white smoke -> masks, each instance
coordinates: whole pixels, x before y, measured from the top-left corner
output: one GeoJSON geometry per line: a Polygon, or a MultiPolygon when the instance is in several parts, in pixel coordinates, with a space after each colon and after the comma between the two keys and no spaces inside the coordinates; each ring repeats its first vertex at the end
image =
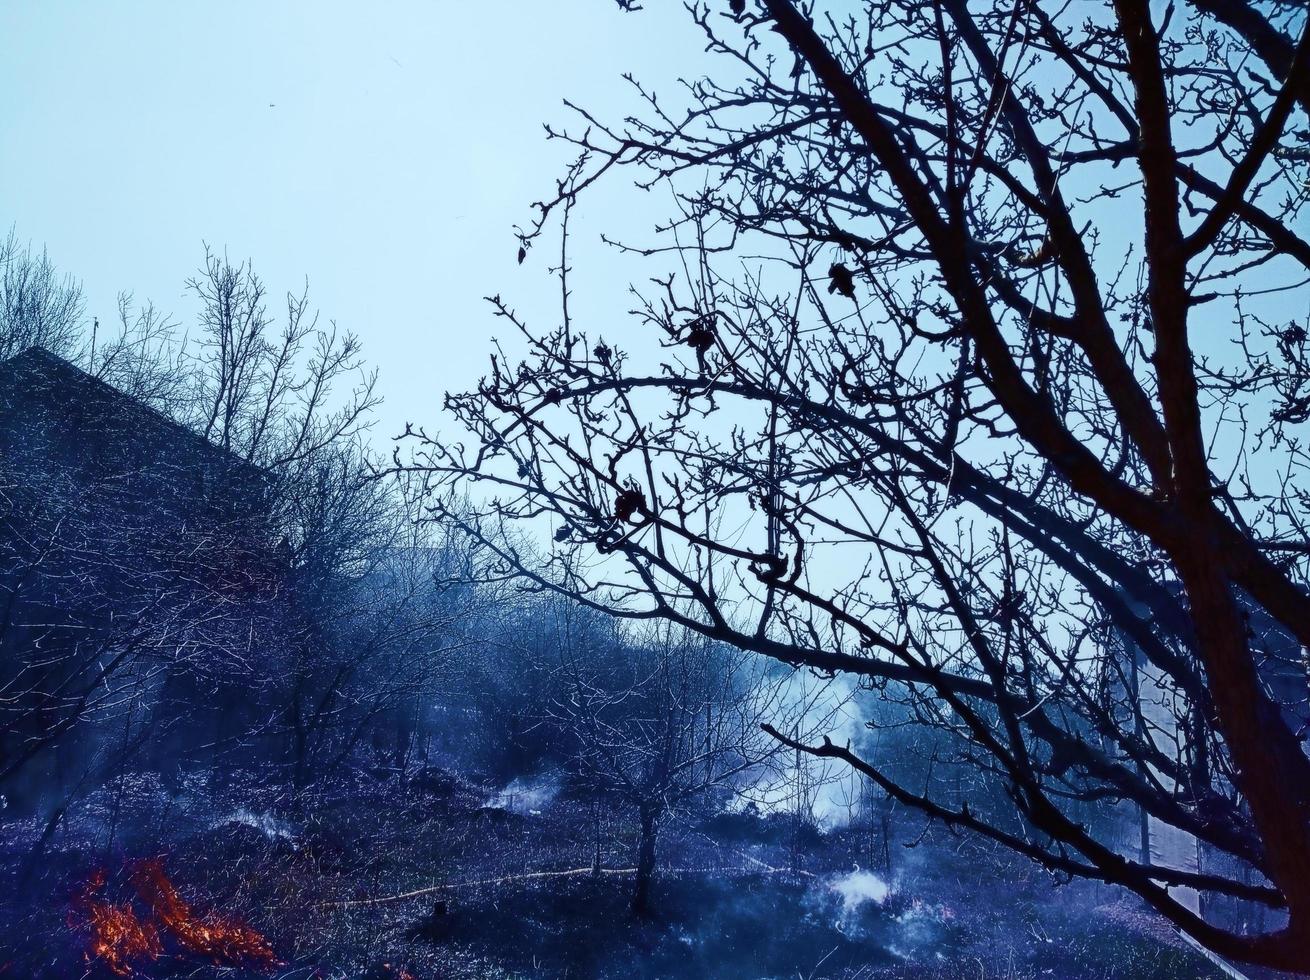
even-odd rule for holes
{"type": "MultiPolygon", "coordinates": [[[[798,813],[826,832],[846,826],[860,813],[862,776],[844,762],[785,751],[779,754],[773,766],[757,775],[753,783],[738,788],[738,795],[726,808],[737,812],[751,807],[760,813],[798,813]]],[[[843,677],[817,682],[803,676],[787,678],[790,688],[785,712],[801,712],[791,719],[789,734],[807,743],[818,744],[825,736],[837,745],[857,747],[866,734],[864,720],[868,713],[861,704],[861,693],[853,680],[843,677]]]]}
{"type": "Polygon", "coordinates": [[[517,778],[488,798],[485,807],[500,809],[522,815],[539,815],[544,808],[550,804],[559,792],[560,787],[558,778],[553,776],[543,776],[530,779],[517,778]]]}
{"type": "Polygon", "coordinates": [[[882,913],[891,893],[891,888],[881,876],[856,867],[852,871],[842,874],[833,874],[814,880],[808,892],[807,903],[813,914],[829,921],[837,931],[854,938],[865,937],[871,929],[875,931],[885,930],[888,918],[882,913]]]}
{"type": "Polygon", "coordinates": [[[852,872],[828,879],[827,888],[841,898],[843,916],[848,916],[856,912],[864,904],[870,902],[880,906],[887,900],[889,893],[889,886],[882,878],[868,871],[857,869],[852,872]]]}
{"type": "Polygon", "coordinates": [[[286,822],[266,812],[256,813],[242,807],[213,824],[214,828],[229,823],[238,823],[257,830],[270,840],[287,840],[295,846],[296,834],[293,828],[286,822]]]}

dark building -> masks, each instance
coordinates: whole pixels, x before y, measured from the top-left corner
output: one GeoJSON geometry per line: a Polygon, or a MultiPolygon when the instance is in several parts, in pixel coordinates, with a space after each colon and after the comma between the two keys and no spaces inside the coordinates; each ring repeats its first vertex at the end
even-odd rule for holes
{"type": "Polygon", "coordinates": [[[201,501],[217,508],[220,514],[249,514],[263,508],[268,479],[260,469],[212,444],[192,430],[42,348],[32,348],[0,363],[0,452],[6,460],[22,460],[25,465],[50,474],[56,473],[87,485],[115,481],[131,484],[140,495],[169,497],[180,513],[201,501]]]}
{"type": "MultiPolygon", "coordinates": [[[[1211,756],[1211,740],[1195,706],[1178,689],[1172,678],[1151,664],[1127,635],[1116,634],[1112,647],[1115,655],[1123,659],[1123,669],[1116,674],[1127,679],[1126,687],[1116,687],[1113,694],[1136,712],[1138,734],[1178,766],[1193,785],[1183,785],[1153,767],[1148,775],[1186,807],[1198,807],[1208,793],[1231,795],[1232,790],[1211,756]]],[[[1244,612],[1250,649],[1266,693],[1281,710],[1286,724],[1305,741],[1310,728],[1310,681],[1306,653],[1295,637],[1251,600],[1239,593],[1237,598],[1244,612]]],[[[1242,863],[1199,840],[1188,832],[1134,808],[1132,826],[1125,825],[1121,851],[1143,862],[1189,872],[1213,873],[1252,884],[1256,876],[1242,863]]],[[[1282,915],[1265,907],[1173,886],[1172,895],[1207,920],[1232,930],[1259,933],[1271,928],[1282,915]]],[[[1188,601],[1184,591],[1175,583],[1165,583],[1181,607],[1188,601]]]]}
{"type": "Polygon", "coordinates": [[[270,513],[271,485],[265,473],[139,401],[42,349],[30,349],[0,364],[0,791],[15,803],[53,802],[63,789],[141,748],[136,732],[178,732],[173,748],[221,736],[225,705],[220,695],[226,664],[259,654],[265,613],[279,592],[280,567],[270,513]],[[154,717],[137,717],[149,705],[154,717]]]}

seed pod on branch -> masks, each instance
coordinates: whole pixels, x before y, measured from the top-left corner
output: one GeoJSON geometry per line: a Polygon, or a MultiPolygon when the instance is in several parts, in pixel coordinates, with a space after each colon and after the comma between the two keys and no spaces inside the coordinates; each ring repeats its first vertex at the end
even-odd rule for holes
{"type": "Polygon", "coordinates": [[[850,299],[855,299],[855,290],[853,272],[843,263],[838,262],[831,265],[829,272],[829,279],[828,294],[836,292],[850,299]]]}
{"type": "Polygon", "coordinates": [[[633,522],[634,516],[647,514],[647,507],[643,493],[639,489],[632,487],[621,491],[616,498],[615,502],[614,515],[618,522],[633,522]]]}

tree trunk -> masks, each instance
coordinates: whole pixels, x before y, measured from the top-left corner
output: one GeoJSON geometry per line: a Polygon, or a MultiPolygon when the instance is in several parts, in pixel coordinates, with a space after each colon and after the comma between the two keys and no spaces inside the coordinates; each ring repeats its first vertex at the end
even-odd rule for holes
{"type": "Polygon", "coordinates": [[[648,916],[651,912],[650,893],[656,858],[656,841],[658,829],[659,809],[643,806],[640,812],[641,834],[639,844],[632,909],[634,915],[640,917],[648,916]]]}

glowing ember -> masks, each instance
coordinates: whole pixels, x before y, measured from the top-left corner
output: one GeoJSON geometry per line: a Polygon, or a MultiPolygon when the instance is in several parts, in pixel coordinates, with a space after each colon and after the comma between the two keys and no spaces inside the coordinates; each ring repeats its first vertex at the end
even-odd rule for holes
{"type": "Polygon", "coordinates": [[[88,961],[101,960],[112,973],[121,976],[132,976],[135,972],[135,964],[158,957],[162,951],[159,935],[152,923],[139,919],[130,903],[114,904],[101,897],[107,881],[106,871],[101,870],[93,874],[82,891],[74,900],[74,909],[83,919],[91,935],[86,957],[88,961]]]}
{"type": "Polygon", "coordinates": [[[132,874],[132,881],[142,899],[148,903],[164,929],[187,952],[222,966],[269,967],[277,965],[277,959],[268,941],[258,932],[245,924],[212,914],[200,915],[181,897],[165,873],[161,860],[152,859],[140,863],[132,874]]]}
{"type": "Polygon", "coordinates": [[[117,976],[134,976],[143,965],[160,957],[166,950],[186,956],[208,960],[215,965],[251,969],[269,969],[280,965],[270,944],[259,932],[243,923],[211,913],[200,914],[178,894],[158,858],[137,863],[129,878],[139,900],[149,909],[146,917],[139,917],[132,901],[115,904],[102,897],[108,878],[103,870],[95,872],[74,902],[74,925],[81,925],[90,932],[87,961],[100,961],[117,976]]]}

